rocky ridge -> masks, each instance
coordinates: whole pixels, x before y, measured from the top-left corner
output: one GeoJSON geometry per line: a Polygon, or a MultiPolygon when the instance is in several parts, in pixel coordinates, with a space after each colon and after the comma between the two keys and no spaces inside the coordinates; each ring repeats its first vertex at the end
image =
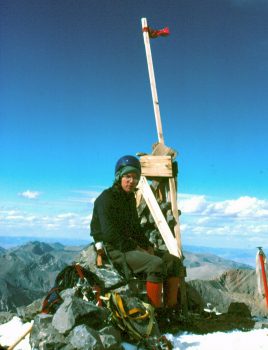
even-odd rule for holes
{"type": "MultiPolygon", "coordinates": [[[[155,336],[159,336],[163,331],[176,332],[180,330],[186,330],[201,333],[223,330],[240,329],[245,330],[253,328],[255,323],[250,314],[259,301],[256,292],[254,270],[237,269],[224,272],[221,276],[215,277],[208,281],[192,280],[187,283],[187,293],[189,304],[189,315],[187,319],[179,312],[171,319],[169,315],[164,315],[163,323],[156,321],[155,336]],[[222,306],[222,314],[217,313],[222,306]],[[245,303],[241,303],[243,294],[245,303]],[[211,305],[207,309],[209,301],[211,305]]],[[[99,308],[93,303],[87,302],[77,297],[74,289],[67,289],[61,293],[63,302],[54,315],[39,314],[43,298],[40,298],[28,306],[21,306],[16,308],[16,314],[25,321],[34,319],[34,323],[30,338],[32,349],[46,349],[50,348],[70,350],[79,349],[88,349],[89,343],[91,349],[121,349],[122,338],[126,335],[109,322],[109,311],[105,308],[99,308]]],[[[142,291],[140,285],[125,284],[121,277],[112,267],[100,269],[95,266],[96,254],[92,246],[88,246],[81,251],[76,260],[83,266],[88,268],[98,275],[107,290],[118,290],[123,295],[136,295],[142,291]]],[[[34,242],[16,253],[16,261],[33,255],[43,257],[53,253],[53,247],[34,242]]],[[[1,313],[2,320],[8,320],[8,313],[1,313]]],[[[42,266],[50,266],[46,259],[40,259],[45,262],[42,266]]],[[[65,253],[61,251],[61,258],[65,253]]],[[[217,258],[209,257],[213,260],[217,258]]]]}

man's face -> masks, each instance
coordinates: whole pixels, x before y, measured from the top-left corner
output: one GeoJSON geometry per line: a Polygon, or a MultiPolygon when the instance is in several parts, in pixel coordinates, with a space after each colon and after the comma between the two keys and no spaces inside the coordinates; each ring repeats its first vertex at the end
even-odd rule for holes
{"type": "Polygon", "coordinates": [[[135,190],[137,185],[139,181],[139,178],[137,174],[133,172],[131,172],[122,176],[121,181],[121,185],[124,191],[128,193],[130,193],[134,191],[135,190]]]}

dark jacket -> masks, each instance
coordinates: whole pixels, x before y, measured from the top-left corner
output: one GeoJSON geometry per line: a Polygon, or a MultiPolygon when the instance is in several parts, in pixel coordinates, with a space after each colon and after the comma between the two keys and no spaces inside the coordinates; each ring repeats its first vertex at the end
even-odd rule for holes
{"type": "Polygon", "coordinates": [[[138,245],[143,248],[146,248],[151,244],[147,238],[142,232],[137,213],[135,197],[133,193],[126,193],[119,185],[113,185],[111,188],[104,190],[96,200],[94,204],[93,214],[91,224],[91,234],[96,242],[101,241],[110,245],[115,249],[117,249],[123,252],[134,250],[138,245]]]}

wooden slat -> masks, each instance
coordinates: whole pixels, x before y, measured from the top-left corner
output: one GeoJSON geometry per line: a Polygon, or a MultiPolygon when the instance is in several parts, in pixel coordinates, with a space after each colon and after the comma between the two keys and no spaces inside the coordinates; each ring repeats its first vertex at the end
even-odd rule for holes
{"type": "MultiPolygon", "coordinates": [[[[179,251],[181,252],[182,249],[181,240],[180,228],[179,221],[178,209],[177,202],[177,191],[176,187],[175,178],[170,178],[169,181],[170,195],[170,199],[171,203],[172,213],[175,219],[176,223],[174,227],[174,233],[176,238],[179,251]]],[[[182,255],[181,253],[179,254],[182,255]]]]}
{"type": "Polygon", "coordinates": [[[152,215],[159,231],[165,243],[169,253],[177,257],[181,258],[180,252],[178,251],[177,242],[172,233],[160,208],[152,191],[145,177],[142,175],[138,186],[142,193],[144,199],[145,199],[146,203],[149,208],[152,215]]]}
{"type": "Polygon", "coordinates": [[[171,156],[158,156],[146,155],[140,157],[141,168],[142,170],[141,172],[143,176],[150,177],[172,177],[172,160],[171,156]]]}
{"type": "MultiPolygon", "coordinates": [[[[176,181],[174,177],[173,177],[169,179],[169,181],[170,197],[172,210],[173,215],[176,221],[176,223],[174,227],[174,232],[176,239],[179,255],[182,257],[181,233],[180,231],[179,218],[177,200],[177,192],[176,181]]],[[[187,299],[186,290],[185,280],[184,276],[180,276],[180,281],[181,301],[181,305],[183,313],[183,315],[187,317],[188,313],[188,303],[187,299]]],[[[183,259],[181,259],[182,265],[183,263],[183,259]]]]}
{"type": "Polygon", "coordinates": [[[168,147],[162,143],[155,143],[153,146],[153,148],[152,155],[157,156],[162,156],[167,155],[171,156],[173,160],[175,159],[177,155],[177,151],[169,147],[168,147]]]}

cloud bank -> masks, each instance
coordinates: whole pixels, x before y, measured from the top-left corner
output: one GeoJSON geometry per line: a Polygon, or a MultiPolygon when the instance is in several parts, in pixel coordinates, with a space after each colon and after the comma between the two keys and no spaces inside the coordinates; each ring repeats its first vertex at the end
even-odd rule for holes
{"type": "Polygon", "coordinates": [[[219,201],[212,200],[205,196],[195,195],[182,195],[180,199],[179,206],[182,212],[181,221],[181,228],[184,241],[189,244],[202,245],[206,245],[222,247],[235,247],[242,248],[268,245],[268,239],[267,235],[268,229],[268,225],[267,221],[268,215],[268,200],[259,199],[255,197],[243,196],[238,198],[219,201]]]}
{"type": "MultiPolygon", "coordinates": [[[[247,196],[243,196],[234,199],[216,200],[205,195],[185,194],[179,194],[178,204],[181,211],[180,224],[183,244],[201,245],[215,247],[229,247],[250,248],[258,246],[268,246],[268,200],[247,196]]],[[[85,239],[90,239],[90,225],[94,200],[98,196],[97,192],[78,191],[73,195],[60,200],[42,202],[41,199],[32,206],[26,206],[0,209],[0,235],[30,236],[35,235],[39,237],[63,237],[85,239]]],[[[41,192],[23,191],[23,197],[27,199],[36,199],[41,192]]]]}

